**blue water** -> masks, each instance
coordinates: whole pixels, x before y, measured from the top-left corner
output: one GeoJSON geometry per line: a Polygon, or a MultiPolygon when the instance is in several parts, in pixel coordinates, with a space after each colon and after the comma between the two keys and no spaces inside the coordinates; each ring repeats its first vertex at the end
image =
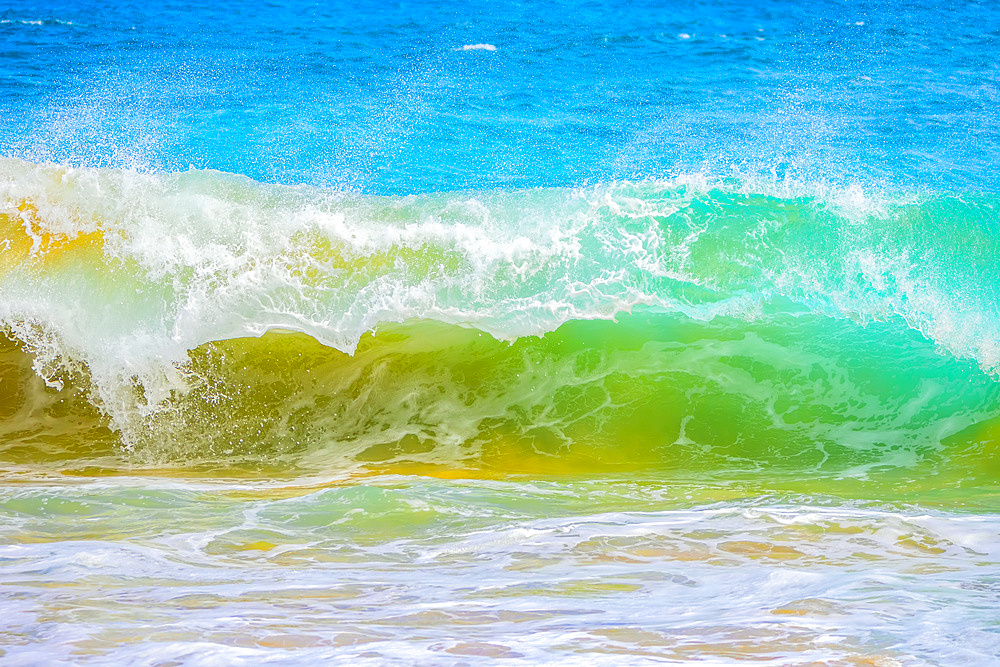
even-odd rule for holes
{"type": "Polygon", "coordinates": [[[209,168],[239,173],[264,181],[329,185],[388,195],[438,190],[580,185],[613,179],[660,177],[695,171],[718,175],[760,173],[804,180],[892,187],[970,190],[997,188],[1000,14],[994,3],[754,2],[579,3],[541,2],[470,5],[454,2],[350,3],[282,2],[170,2],[155,4],[56,1],[43,3],[9,3],[0,10],[0,152],[30,159],[160,170],[209,168]],[[474,44],[493,44],[497,50],[459,50],[474,44]]]}

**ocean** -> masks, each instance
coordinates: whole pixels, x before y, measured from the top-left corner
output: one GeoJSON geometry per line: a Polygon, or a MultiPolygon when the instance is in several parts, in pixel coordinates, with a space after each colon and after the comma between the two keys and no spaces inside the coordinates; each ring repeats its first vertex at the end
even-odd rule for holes
{"type": "Polygon", "coordinates": [[[1000,665],[1000,6],[990,3],[708,1],[463,3],[451,0],[385,3],[59,0],[0,2],[0,660],[4,665],[525,664],[1000,665]]]}

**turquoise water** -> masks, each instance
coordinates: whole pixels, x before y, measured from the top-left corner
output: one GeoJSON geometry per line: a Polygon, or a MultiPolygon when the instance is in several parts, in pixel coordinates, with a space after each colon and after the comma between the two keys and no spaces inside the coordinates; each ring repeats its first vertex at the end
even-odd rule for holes
{"type": "Polygon", "coordinates": [[[987,664],[1000,654],[996,601],[1000,572],[1000,343],[996,99],[999,12],[991,7],[710,2],[655,6],[532,3],[484,9],[443,2],[357,8],[303,3],[124,6],[114,2],[0,6],[0,415],[0,653],[7,664],[120,664],[397,663],[626,664],[669,662],[884,665],[987,664]]]}

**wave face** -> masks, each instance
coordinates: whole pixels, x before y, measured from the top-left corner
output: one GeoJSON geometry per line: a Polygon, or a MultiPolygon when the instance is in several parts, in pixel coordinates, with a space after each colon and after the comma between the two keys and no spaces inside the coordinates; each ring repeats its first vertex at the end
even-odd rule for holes
{"type": "Polygon", "coordinates": [[[260,184],[241,176],[210,171],[156,174],[38,164],[0,160],[0,316],[8,334],[8,374],[28,397],[27,358],[44,383],[73,395],[86,432],[103,429],[138,455],[161,461],[221,458],[307,461],[327,467],[392,463],[469,464],[504,470],[565,469],[665,468],[754,469],[764,466],[863,474],[874,466],[909,467],[947,452],[989,447],[998,396],[997,196],[877,193],[775,182],[681,178],[668,181],[621,182],[584,188],[442,193],[403,197],[370,196],[310,187],[260,184]]]}

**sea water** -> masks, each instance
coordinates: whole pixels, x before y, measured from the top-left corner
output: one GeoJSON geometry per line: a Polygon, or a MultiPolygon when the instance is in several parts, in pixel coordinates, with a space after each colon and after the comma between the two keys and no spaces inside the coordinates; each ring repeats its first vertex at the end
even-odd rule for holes
{"type": "Polygon", "coordinates": [[[499,3],[164,2],[155,6],[95,0],[0,4],[0,659],[6,664],[634,664],[667,662],[878,665],[989,664],[1000,656],[1000,263],[1000,11],[989,4],[825,2],[499,3]]]}

